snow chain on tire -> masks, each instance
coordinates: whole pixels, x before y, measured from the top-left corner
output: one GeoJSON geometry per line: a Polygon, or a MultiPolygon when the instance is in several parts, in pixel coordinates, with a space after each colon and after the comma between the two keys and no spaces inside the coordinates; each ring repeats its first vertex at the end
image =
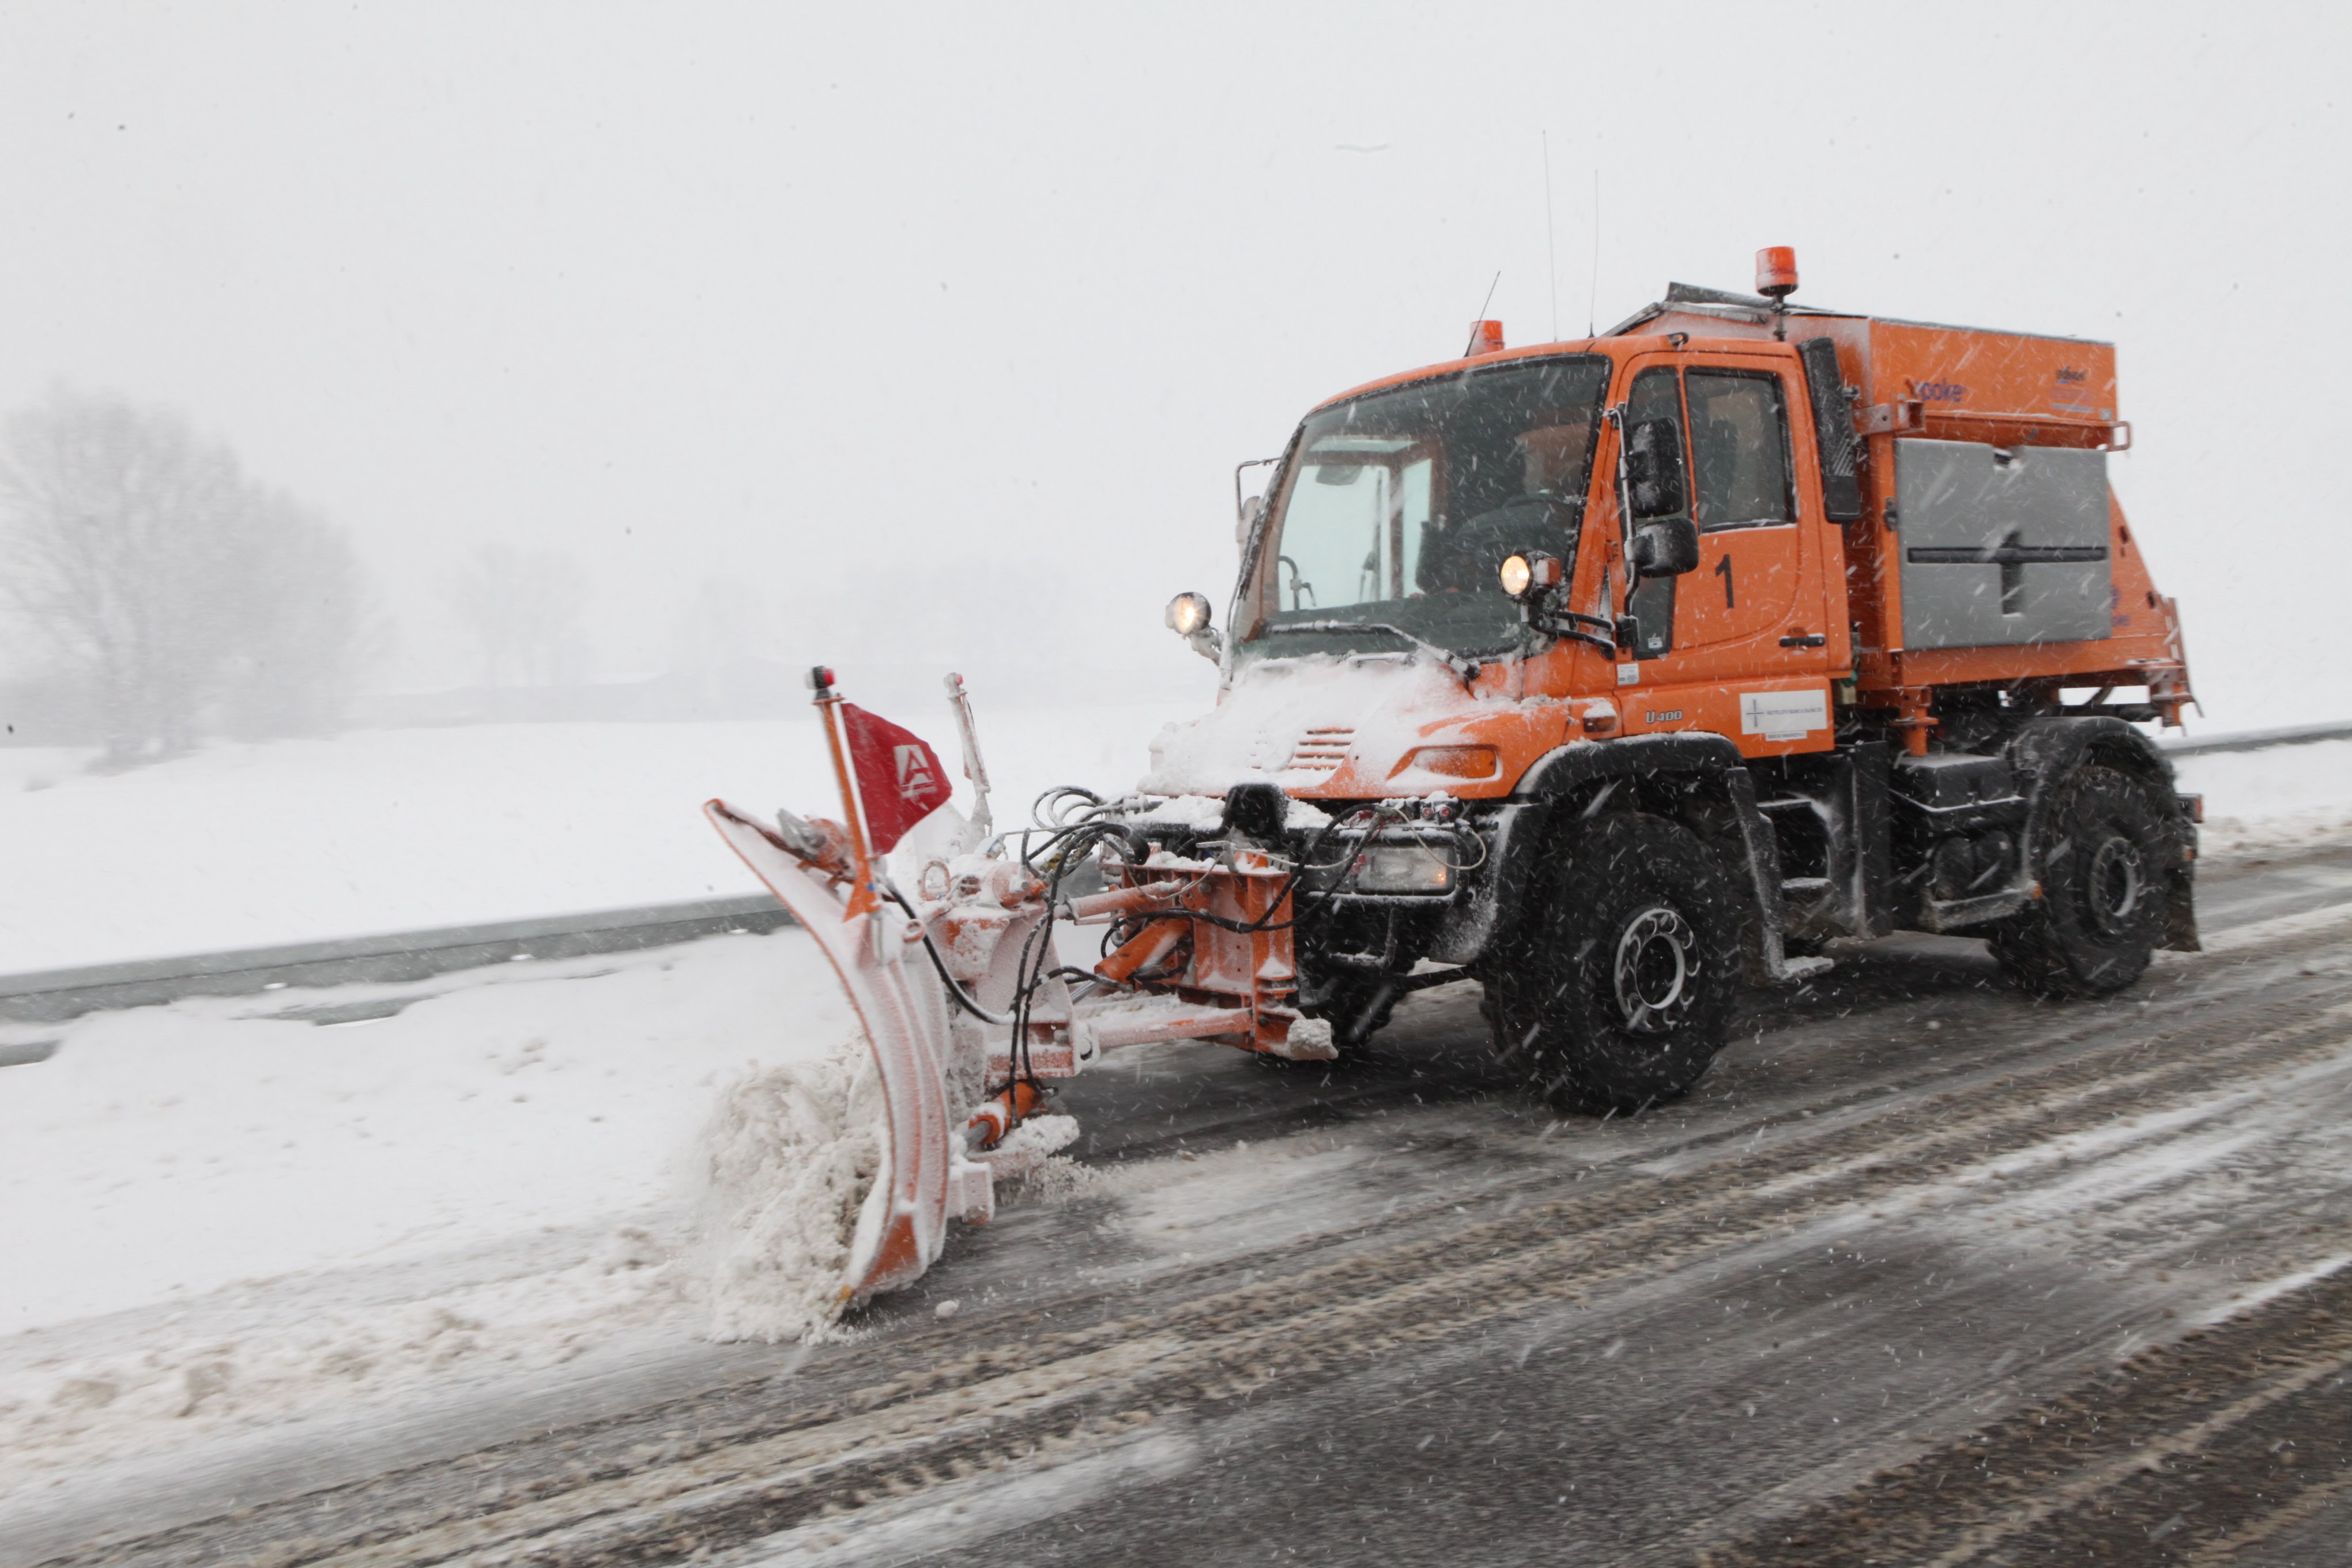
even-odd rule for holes
{"type": "Polygon", "coordinates": [[[1621,812],[1580,824],[1557,853],[1515,937],[1491,964],[1486,1011],[1496,1051],[1559,1110],[1633,1111],[1682,1096],[1700,1078],[1723,1044],[1741,966],[1742,909],[1718,859],[1689,830],[1658,816],[1621,812]]]}
{"type": "Polygon", "coordinates": [[[2165,930],[2173,834],[2143,783],[2112,767],[2087,763],[2059,787],[2041,841],[2032,846],[2032,867],[2042,894],[2027,910],[1993,928],[1991,944],[2008,976],[2023,990],[2055,998],[2104,996],[2128,986],[2143,974],[2165,930]]]}

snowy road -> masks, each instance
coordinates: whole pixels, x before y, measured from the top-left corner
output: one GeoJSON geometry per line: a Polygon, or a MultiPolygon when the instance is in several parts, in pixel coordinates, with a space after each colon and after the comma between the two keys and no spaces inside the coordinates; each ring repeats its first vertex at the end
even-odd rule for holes
{"type": "Polygon", "coordinates": [[[619,1562],[1158,1563],[1266,1560],[1404,1563],[2342,1562],[2351,1532],[2346,1380],[2351,1363],[2352,1149],[2352,850],[2325,849],[2209,871],[2200,900],[2211,952],[2167,958],[2139,988],[2102,1005],[2038,1007],[1995,985],[1980,949],[1922,938],[1882,944],[1801,996],[1766,999],[1689,1104],[1628,1122],[1554,1122],[1476,1064],[1475,996],[1458,987],[1413,997],[1367,1063],[1331,1074],[1179,1047],[1138,1053],[1069,1089],[1092,1178],[963,1235],[919,1289],[884,1304],[855,1343],[713,1347],[647,1323],[429,1407],[339,1425],[331,1417],[53,1488],[5,1519],[6,1561],[394,1564],[509,1557],[546,1563],[619,1562]]]}

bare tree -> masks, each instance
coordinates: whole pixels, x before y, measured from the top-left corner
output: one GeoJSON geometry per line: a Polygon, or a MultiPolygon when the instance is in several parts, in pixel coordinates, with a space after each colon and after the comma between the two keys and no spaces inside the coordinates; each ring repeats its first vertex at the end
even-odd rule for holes
{"type": "Polygon", "coordinates": [[[444,597],[454,618],[474,646],[483,685],[557,685],[583,678],[587,647],[579,622],[586,597],[586,580],[573,560],[557,552],[522,552],[504,544],[481,545],[442,582],[444,597]]]}
{"type": "Polygon", "coordinates": [[[342,535],[310,508],[288,495],[273,492],[258,496],[246,515],[241,553],[247,607],[224,700],[223,723],[229,735],[250,739],[327,733],[338,725],[366,663],[383,650],[387,635],[358,560],[342,535]]]}
{"type": "Polygon", "coordinates": [[[331,730],[351,689],[363,625],[360,568],[343,535],[301,508],[251,483],[227,447],[200,437],[179,413],[62,389],[0,427],[0,595],[18,616],[15,630],[43,679],[85,706],[114,764],[181,751],[234,712],[241,732],[258,735],[331,730]]]}

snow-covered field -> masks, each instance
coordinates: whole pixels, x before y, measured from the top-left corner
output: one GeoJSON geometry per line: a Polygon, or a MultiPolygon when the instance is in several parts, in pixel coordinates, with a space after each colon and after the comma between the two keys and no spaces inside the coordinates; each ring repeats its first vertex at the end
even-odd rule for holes
{"type": "MultiPolygon", "coordinates": [[[[524,724],[354,732],[332,741],[216,746],[168,763],[101,777],[84,771],[87,754],[0,747],[0,973],[549,914],[761,889],[699,815],[702,801],[718,795],[753,809],[840,814],[821,734],[812,721],[662,724],[524,724]]],[[[1000,823],[1026,823],[1036,793],[1066,782],[1124,794],[1144,772],[1150,737],[1186,708],[1143,706],[979,713],[1000,823]]],[[[943,699],[930,710],[886,714],[925,736],[960,775],[960,753],[943,699]]]]}
{"type": "MultiPolygon", "coordinates": [[[[811,944],[793,931],[642,953],[499,968],[413,984],[195,1001],[79,1020],[49,1059],[0,1071],[0,1515],[102,1465],[132,1468],[447,1400],[459,1391],[547,1375],[565,1363],[677,1348],[720,1325],[780,1333],[809,1321],[783,1259],[808,1255],[795,1218],[829,1202],[824,1162],[793,1172],[760,1154],[786,1130],[840,1162],[825,1108],[794,1086],[837,1068],[853,1021],[811,944]],[[271,1015],[392,993],[413,1000],[394,1018],[325,1027],[271,1015]]],[[[513,726],[358,734],[338,742],[226,748],[118,777],[73,773],[74,758],[0,750],[0,860],[9,870],[0,972],[753,889],[697,813],[706,795],[820,809],[830,787],[812,727],[782,724],[513,726]]],[[[2352,835],[2352,742],[2183,760],[2181,786],[2206,795],[2209,849],[2226,855],[2352,835]]],[[[1005,715],[985,728],[1006,817],[1048,782],[1129,786],[1163,713],[1102,710],[1005,715]]]]}

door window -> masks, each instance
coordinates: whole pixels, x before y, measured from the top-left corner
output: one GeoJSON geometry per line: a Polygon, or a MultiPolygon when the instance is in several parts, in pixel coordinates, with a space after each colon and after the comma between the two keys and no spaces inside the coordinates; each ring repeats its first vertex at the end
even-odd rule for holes
{"type": "Polygon", "coordinates": [[[1808,647],[1781,646],[1782,637],[1821,633],[1822,584],[1806,564],[1816,546],[1798,521],[1787,379],[1772,371],[1734,363],[1636,363],[1625,386],[1627,428],[1646,419],[1678,415],[1688,446],[1692,516],[1702,530],[1698,566],[1678,578],[1639,581],[1625,612],[1634,620],[1633,657],[1665,661],[1641,675],[1643,682],[1787,673],[1818,666],[1826,656],[1808,647]]]}
{"type": "Polygon", "coordinates": [[[1693,368],[1685,375],[1694,475],[1696,520],[1702,530],[1781,525],[1795,522],[1790,439],[1781,382],[1770,373],[1693,368]]]}
{"type": "MultiPolygon", "coordinates": [[[[1674,641],[1676,577],[1643,578],[1633,584],[1627,601],[1627,613],[1637,623],[1633,647],[1637,660],[1653,659],[1672,652],[1674,641]]],[[[1682,426],[1684,418],[1676,370],[1668,366],[1642,371],[1633,380],[1628,397],[1625,428],[1629,431],[1644,420],[1664,417],[1682,426]]]]}

